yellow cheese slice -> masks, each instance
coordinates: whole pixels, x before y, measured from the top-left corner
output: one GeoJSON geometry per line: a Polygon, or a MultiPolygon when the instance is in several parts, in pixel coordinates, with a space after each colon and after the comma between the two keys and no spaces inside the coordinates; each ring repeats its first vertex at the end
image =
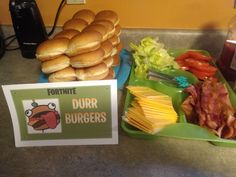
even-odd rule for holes
{"type": "Polygon", "coordinates": [[[164,94],[150,88],[142,86],[128,86],[127,88],[130,92],[130,93],[134,95],[134,98],[123,119],[123,120],[137,128],[145,132],[153,134],[159,131],[164,127],[169,124],[176,123],[178,116],[173,107],[172,102],[172,98],[167,95],[164,94]]]}

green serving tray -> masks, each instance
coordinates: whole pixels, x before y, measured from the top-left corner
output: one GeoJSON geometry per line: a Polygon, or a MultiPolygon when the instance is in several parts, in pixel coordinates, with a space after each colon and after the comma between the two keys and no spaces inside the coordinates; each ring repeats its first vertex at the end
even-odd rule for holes
{"type": "MultiPolygon", "coordinates": [[[[236,140],[229,140],[220,138],[211,132],[206,129],[194,124],[187,122],[185,115],[180,106],[183,101],[187,96],[187,94],[183,92],[182,88],[175,87],[164,82],[158,81],[147,80],[136,78],[134,72],[134,65],[132,67],[128,83],[128,85],[148,86],[149,87],[166,94],[172,97],[173,106],[178,114],[178,122],[175,124],[168,125],[159,132],[153,135],[144,132],[136,128],[122,120],[121,125],[122,129],[130,136],[135,138],[150,139],[156,139],[159,137],[169,137],[185,139],[193,140],[197,140],[208,141],[213,144],[219,146],[236,147],[236,140]]],[[[197,83],[198,79],[194,75],[189,72],[181,70],[172,70],[167,72],[169,75],[178,76],[183,76],[187,77],[190,83],[197,83]]],[[[221,73],[218,70],[217,75],[220,79],[226,86],[228,90],[232,104],[236,108],[236,95],[232,89],[229,85],[225,80],[221,73]]],[[[168,51],[171,56],[175,57],[187,51],[187,49],[171,49],[168,51]]],[[[130,103],[133,98],[131,94],[128,91],[125,100],[125,106],[124,110],[126,111],[130,105],[130,103]]],[[[200,51],[208,56],[210,54],[206,51],[200,51]]]]}

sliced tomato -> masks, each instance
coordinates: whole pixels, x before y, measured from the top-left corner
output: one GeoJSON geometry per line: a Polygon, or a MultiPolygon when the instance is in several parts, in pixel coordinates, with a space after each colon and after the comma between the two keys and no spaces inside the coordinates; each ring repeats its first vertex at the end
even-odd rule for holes
{"type": "Polygon", "coordinates": [[[188,58],[184,60],[186,62],[184,63],[190,66],[194,66],[199,67],[205,66],[206,67],[210,65],[208,62],[202,61],[197,60],[193,58],[188,58]]]}
{"type": "Polygon", "coordinates": [[[186,59],[185,60],[185,65],[189,67],[190,68],[196,69],[202,71],[202,72],[206,72],[215,73],[217,70],[217,68],[211,65],[207,62],[197,60],[190,58],[186,59]]]}
{"type": "Polygon", "coordinates": [[[182,70],[189,70],[189,68],[185,62],[184,60],[178,60],[176,61],[182,70]]]}
{"type": "Polygon", "coordinates": [[[182,54],[175,58],[176,61],[181,61],[187,58],[189,58],[189,54],[186,52],[182,54]]]}
{"type": "Polygon", "coordinates": [[[208,77],[213,77],[215,75],[215,71],[214,73],[212,72],[206,72],[198,70],[199,69],[190,68],[190,72],[192,72],[198,79],[203,80],[207,78],[208,77]]]}
{"type": "Polygon", "coordinates": [[[197,51],[189,51],[187,52],[190,57],[195,59],[208,62],[212,60],[212,57],[211,56],[207,56],[197,51]]]}
{"type": "Polygon", "coordinates": [[[189,67],[187,66],[180,66],[181,69],[187,71],[189,70],[189,67]]]}
{"type": "Polygon", "coordinates": [[[185,60],[187,58],[193,58],[197,60],[204,61],[208,62],[212,60],[212,57],[211,56],[207,56],[197,51],[188,51],[184,53],[177,57],[176,58],[175,60],[177,61],[180,60],[185,60]]]}

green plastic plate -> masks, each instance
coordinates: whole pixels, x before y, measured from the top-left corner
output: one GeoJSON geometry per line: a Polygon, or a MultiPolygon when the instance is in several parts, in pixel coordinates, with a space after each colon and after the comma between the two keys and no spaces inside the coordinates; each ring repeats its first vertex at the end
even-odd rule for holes
{"type": "MultiPolygon", "coordinates": [[[[183,101],[187,96],[183,91],[183,89],[175,87],[164,82],[140,79],[136,78],[134,72],[134,65],[132,67],[128,83],[128,85],[132,85],[147,86],[161,92],[166,94],[172,97],[173,106],[178,114],[178,123],[169,125],[164,128],[159,132],[153,135],[144,132],[130,125],[122,120],[121,125],[122,129],[130,136],[135,138],[150,139],[156,139],[159,137],[169,137],[185,139],[193,140],[197,140],[208,141],[213,144],[219,146],[236,147],[236,140],[229,140],[220,138],[212,133],[206,129],[194,124],[188,123],[185,116],[184,112],[181,110],[180,106],[183,101]]],[[[167,73],[174,76],[183,76],[187,77],[190,83],[197,83],[198,79],[194,75],[189,72],[184,71],[180,70],[172,70],[167,73]]],[[[218,70],[217,75],[220,79],[226,86],[229,92],[230,98],[233,106],[236,107],[236,95],[232,89],[229,85],[225,80],[221,73],[218,70]]],[[[171,56],[176,57],[182,53],[187,51],[187,49],[171,49],[168,51],[171,56]]],[[[127,93],[124,107],[125,112],[128,108],[132,99],[132,95],[128,92],[127,93]]],[[[200,51],[203,53],[209,55],[208,51],[200,51]]]]}

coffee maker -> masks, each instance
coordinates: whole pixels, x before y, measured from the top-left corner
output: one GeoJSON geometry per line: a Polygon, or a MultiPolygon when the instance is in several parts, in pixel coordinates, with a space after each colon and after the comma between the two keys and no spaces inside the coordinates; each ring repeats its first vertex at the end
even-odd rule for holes
{"type": "Polygon", "coordinates": [[[26,58],[35,58],[35,54],[37,46],[42,42],[48,39],[48,38],[45,26],[38,7],[35,1],[36,0],[10,0],[9,3],[9,7],[11,15],[13,25],[15,33],[21,52],[22,56],[26,58]]]}

